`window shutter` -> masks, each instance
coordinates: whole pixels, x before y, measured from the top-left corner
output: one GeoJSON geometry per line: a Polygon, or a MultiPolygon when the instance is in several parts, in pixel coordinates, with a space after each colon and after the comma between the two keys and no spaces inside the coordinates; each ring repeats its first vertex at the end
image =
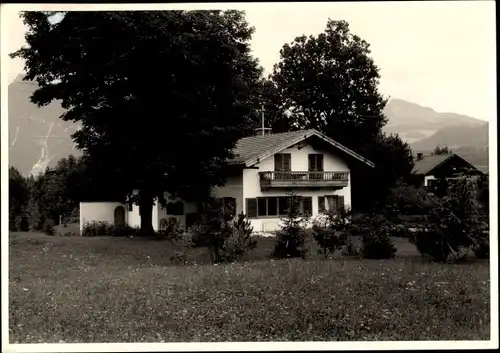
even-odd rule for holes
{"type": "Polygon", "coordinates": [[[303,213],[305,214],[312,215],[312,197],[303,197],[303,213]]]}
{"type": "Polygon", "coordinates": [[[319,212],[325,212],[326,208],[325,207],[325,197],[323,196],[318,196],[318,206],[319,212]]]}
{"type": "Polygon", "coordinates": [[[252,217],[254,218],[257,217],[257,199],[253,198],[248,198],[250,199],[246,199],[247,205],[247,215],[249,218],[252,217]]]}
{"type": "Polygon", "coordinates": [[[315,169],[315,163],[314,156],[313,154],[309,154],[308,157],[308,165],[309,163],[308,171],[314,171],[315,169]]]}
{"type": "Polygon", "coordinates": [[[317,171],[323,171],[323,154],[318,154],[317,157],[317,161],[316,159],[317,164],[316,165],[317,171]]]}
{"type": "Polygon", "coordinates": [[[275,171],[281,171],[282,169],[283,163],[282,159],[282,155],[280,154],[275,154],[274,157],[275,171]]]}
{"type": "Polygon", "coordinates": [[[291,171],[291,154],[283,154],[283,170],[286,171],[291,171]]]}

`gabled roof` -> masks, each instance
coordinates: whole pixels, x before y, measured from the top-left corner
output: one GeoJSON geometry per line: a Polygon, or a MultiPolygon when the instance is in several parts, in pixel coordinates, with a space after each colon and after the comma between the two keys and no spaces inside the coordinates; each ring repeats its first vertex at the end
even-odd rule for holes
{"type": "Polygon", "coordinates": [[[325,141],[334,147],[338,149],[371,167],[375,166],[372,162],[314,129],[304,130],[259,136],[253,136],[240,139],[237,143],[234,151],[235,157],[228,162],[231,164],[243,164],[249,167],[259,162],[259,161],[308,138],[315,136],[325,141]]]}
{"type": "Polygon", "coordinates": [[[458,158],[470,165],[471,168],[477,169],[471,164],[456,154],[453,153],[448,155],[435,155],[425,156],[420,160],[416,160],[412,172],[414,174],[421,175],[425,175],[431,172],[439,166],[440,166],[450,159],[453,158],[458,158]]]}

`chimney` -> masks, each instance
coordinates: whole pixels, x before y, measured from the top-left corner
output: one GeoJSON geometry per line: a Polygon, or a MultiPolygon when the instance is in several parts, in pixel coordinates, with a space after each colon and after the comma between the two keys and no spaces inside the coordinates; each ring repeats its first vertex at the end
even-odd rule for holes
{"type": "Polygon", "coordinates": [[[417,153],[417,161],[419,161],[423,159],[423,153],[417,153]]]}

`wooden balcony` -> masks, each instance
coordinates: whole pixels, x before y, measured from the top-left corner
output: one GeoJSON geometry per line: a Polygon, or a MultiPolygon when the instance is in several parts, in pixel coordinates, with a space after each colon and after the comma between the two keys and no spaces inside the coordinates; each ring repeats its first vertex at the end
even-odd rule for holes
{"type": "Polygon", "coordinates": [[[272,171],[265,172],[259,172],[261,190],[267,190],[271,188],[316,188],[321,187],[340,188],[348,186],[349,178],[349,172],[335,172],[331,171],[321,172],[314,172],[278,171],[280,172],[272,171]]]}

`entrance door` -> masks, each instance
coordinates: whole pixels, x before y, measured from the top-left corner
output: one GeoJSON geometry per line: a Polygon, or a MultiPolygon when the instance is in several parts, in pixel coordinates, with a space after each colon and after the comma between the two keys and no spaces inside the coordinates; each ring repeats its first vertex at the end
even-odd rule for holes
{"type": "Polygon", "coordinates": [[[119,206],[115,208],[114,213],[114,225],[117,226],[124,226],[125,224],[125,211],[124,207],[120,206],[119,206]]]}

